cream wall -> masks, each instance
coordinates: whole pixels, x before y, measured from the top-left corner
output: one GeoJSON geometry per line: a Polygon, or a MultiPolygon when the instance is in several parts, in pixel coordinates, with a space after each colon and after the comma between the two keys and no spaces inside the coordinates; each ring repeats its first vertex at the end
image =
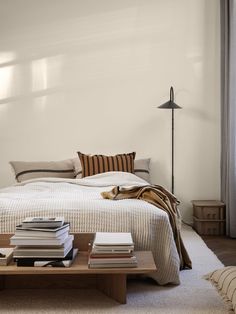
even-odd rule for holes
{"type": "Polygon", "coordinates": [[[181,210],[185,220],[191,221],[191,199],[206,199],[219,198],[220,144],[219,64],[219,1],[213,0],[43,0],[0,0],[0,186],[6,186],[13,183],[14,179],[8,161],[13,160],[58,160],[75,156],[77,150],[88,153],[103,153],[112,154],[124,152],[137,151],[137,158],[148,157],[152,159],[151,169],[153,182],[170,188],[171,162],[171,115],[169,111],[155,109],[159,105],[168,100],[170,86],[174,85],[176,93],[176,102],[184,108],[176,112],[176,152],[175,193],[182,202],[181,210]]]}

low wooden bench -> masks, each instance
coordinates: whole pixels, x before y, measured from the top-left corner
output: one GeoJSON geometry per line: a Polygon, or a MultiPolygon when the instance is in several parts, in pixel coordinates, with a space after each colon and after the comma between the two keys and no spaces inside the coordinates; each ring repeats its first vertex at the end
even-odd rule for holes
{"type": "MultiPolygon", "coordinates": [[[[69,268],[51,267],[17,267],[13,262],[7,266],[0,266],[0,289],[17,288],[60,288],[64,287],[77,288],[94,286],[108,296],[121,303],[126,303],[126,295],[127,275],[134,274],[145,274],[150,273],[156,270],[156,266],[151,251],[139,251],[135,252],[138,263],[138,267],[132,268],[115,268],[93,269],[88,268],[88,243],[93,239],[94,235],[93,233],[75,233],[74,246],[78,248],[79,252],[74,262],[69,268]]],[[[0,235],[0,247],[9,247],[9,239],[12,235],[0,235]]]]}

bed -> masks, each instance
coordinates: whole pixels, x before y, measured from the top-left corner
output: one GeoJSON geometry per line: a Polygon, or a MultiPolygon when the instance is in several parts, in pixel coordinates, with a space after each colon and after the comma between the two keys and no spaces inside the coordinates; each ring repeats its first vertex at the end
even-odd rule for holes
{"type": "Polygon", "coordinates": [[[80,179],[56,178],[39,178],[25,181],[12,186],[0,190],[0,234],[14,233],[16,225],[20,223],[26,216],[64,216],[66,221],[70,222],[71,232],[94,232],[98,231],[117,232],[131,232],[135,243],[135,250],[151,250],[158,270],[150,275],[158,284],[162,285],[170,283],[175,284],[179,284],[179,268],[180,262],[168,216],[164,211],[144,201],[135,199],[130,199],[115,201],[103,199],[100,192],[111,190],[114,186],[142,186],[147,184],[146,181],[131,173],[119,172],[107,172],[80,179]]]}

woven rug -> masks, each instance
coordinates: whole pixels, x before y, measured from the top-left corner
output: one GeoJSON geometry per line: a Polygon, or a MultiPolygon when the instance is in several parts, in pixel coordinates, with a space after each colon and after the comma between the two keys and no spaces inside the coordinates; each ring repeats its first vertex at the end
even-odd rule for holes
{"type": "Polygon", "coordinates": [[[222,266],[222,264],[214,254],[205,244],[199,236],[189,227],[184,226],[182,232],[184,241],[188,250],[193,263],[193,269],[189,270],[181,271],[181,285],[177,286],[158,286],[151,280],[131,280],[128,284],[128,293],[127,304],[121,305],[105,296],[97,290],[87,289],[66,289],[48,290],[32,289],[6,290],[0,291],[0,313],[46,313],[97,313],[101,314],[106,313],[140,313],[173,314],[223,314],[228,312],[215,290],[208,281],[201,279],[203,275],[222,266]]]}

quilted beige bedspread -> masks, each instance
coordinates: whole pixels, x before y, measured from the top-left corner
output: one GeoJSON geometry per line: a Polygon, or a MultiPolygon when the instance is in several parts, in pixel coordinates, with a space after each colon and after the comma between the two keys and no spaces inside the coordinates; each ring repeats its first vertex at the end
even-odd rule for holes
{"type": "Polygon", "coordinates": [[[164,211],[144,201],[136,199],[128,199],[120,200],[115,202],[111,200],[103,199],[101,195],[101,191],[109,191],[115,186],[145,186],[147,182],[130,173],[116,172],[108,172],[81,179],[60,179],[52,178],[31,180],[6,188],[0,190],[0,233],[13,233],[16,225],[20,223],[26,216],[64,216],[66,221],[69,221],[71,226],[71,232],[94,232],[98,231],[119,232],[131,232],[135,243],[135,250],[151,250],[157,267],[157,271],[149,275],[161,285],[169,283],[179,284],[179,270],[180,262],[168,216],[164,211]]]}

